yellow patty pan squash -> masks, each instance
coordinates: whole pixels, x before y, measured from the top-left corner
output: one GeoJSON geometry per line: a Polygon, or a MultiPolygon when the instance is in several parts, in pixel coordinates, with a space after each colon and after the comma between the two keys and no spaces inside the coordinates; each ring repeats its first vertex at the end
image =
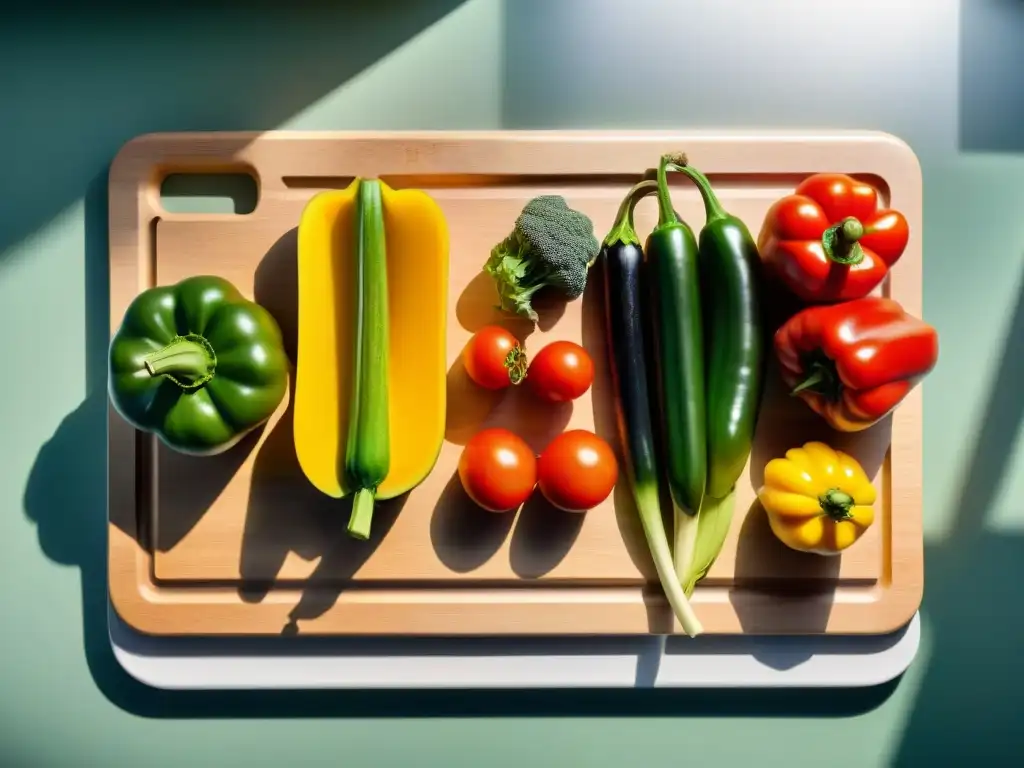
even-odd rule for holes
{"type": "Polygon", "coordinates": [[[821,442],[813,441],[787,451],[784,458],[772,459],[765,467],[763,486],[758,490],[758,497],[767,514],[771,529],[779,540],[794,550],[822,555],[836,555],[854,544],[873,523],[876,491],[861,465],[852,457],[821,442]]]}

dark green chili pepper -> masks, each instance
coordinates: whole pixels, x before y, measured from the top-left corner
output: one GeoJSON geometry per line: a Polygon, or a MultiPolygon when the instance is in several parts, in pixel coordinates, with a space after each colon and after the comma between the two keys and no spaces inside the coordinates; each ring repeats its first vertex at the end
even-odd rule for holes
{"type": "Polygon", "coordinates": [[[760,292],[760,260],[756,244],[745,223],[724,209],[706,177],[698,170],[686,164],[685,157],[667,155],[661,163],[686,175],[699,189],[705,207],[706,222],[699,234],[699,265],[705,334],[708,462],[707,496],[720,500],[731,493],[749,458],[760,407],[764,381],[765,345],[760,292]]]}
{"type": "MultiPolygon", "coordinates": [[[[661,163],[657,174],[659,221],[647,238],[644,250],[648,282],[651,292],[652,346],[661,414],[658,419],[664,435],[668,486],[676,512],[692,516],[698,513],[705,490],[707,459],[703,322],[701,312],[700,279],[698,269],[698,243],[693,231],[674,211],[667,184],[666,163],[661,163]]],[[[676,520],[677,534],[681,528],[676,520]]]]}

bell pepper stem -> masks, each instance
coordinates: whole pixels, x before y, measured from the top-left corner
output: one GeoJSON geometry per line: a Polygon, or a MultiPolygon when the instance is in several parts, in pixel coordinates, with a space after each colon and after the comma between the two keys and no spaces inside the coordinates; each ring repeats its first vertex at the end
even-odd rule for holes
{"type": "Polygon", "coordinates": [[[823,368],[819,367],[811,374],[799,384],[790,391],[794,395],[802,391],[813,388],[822,383],[826,380],[826,374],[823,368]]]}
{"type": "Polygon", "coordinates": [[[373,511],[375,500],[375,490],[364,488],[357,491],[354,496],[352,510],[348,526],[348,532],[354,537],[361,540],[369,539],[373,511]]]}
{"type": "Polygon", "coordinates": [[[653,180],[642,180],[634,185],[623,199],[617,212],[615,221],[603,241],[604,245],[608,247],[620,244],[637,246],[641,243],[634,227],[634,213],[636,205],[642,198],[658,191],[658,183],[653,180]]]}
{"type": "Polygon", "coordinates": [[[819,497],[818,501],[824,513],[834,521],[841,521],[852,517],[851,509],[855,502],[852,496],[838,488],[831,488],[819,497]]]}
{"type": "Polygon", "coordinates": [[[866,232],[862,223],[856,217],[847,217],[842,221],[835,224],[826,229],[822,236],[822,247],[825,254],[832,262],[843,265],[855,265],[861,262],[865,257],[863,249],[859,242],[866,232]]]}
{"type": "Polygon", "coordinates": [[[150,377],[165,376],[184,389],[193,389],[198,387],[212,379],[216,368],[216,356],[210,343],[201,334],[189,334],[176,336],[164,347],[145,356],[142,363],[150,377]]]}
{"type": "Polygon", "coordinates": [[[809,371],[806,378],[790,390],[790,395],[795,396],[804,391],[813,391],[834,402],[838,401],[842,392],[842,385],[834,363],[822,354],[818,352],[805,362],[805,370],[809,371]]]}

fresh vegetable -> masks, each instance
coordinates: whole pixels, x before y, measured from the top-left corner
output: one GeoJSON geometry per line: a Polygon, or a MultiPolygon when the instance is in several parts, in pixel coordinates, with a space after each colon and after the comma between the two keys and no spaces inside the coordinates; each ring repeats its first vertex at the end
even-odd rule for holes
{"type": "Polygon", "coordinates": [[[513,385],[519,385],[527,375],[528,367],[527,357],[519,342],[511,332],[499,326],[486,326],[475,333],[465,347],[463,353],[463,363],[469,377],[480,386],[492,390],[498,390],[513,385]]]}
{"type": "Polygon", "coordinates": [[[390,462],[387,377],[388,359],[388,297],[385,231],[380,181],[362,180],[357,194],[356,213],[357,241],[355,245],[355,302],[351,305],[352,321],[355,332],[353,380],[345,455],[345,471],[354,492],[353,507],[348,529],[354,537],[368,539],[376,490],[388,474],[390,462]]]}
{"type": "Polygon", "coordinates": [[[136,429],[156,435],[167,447],[182,453],[203,456],[223,453],[269,419],[282,401],[288,387],[288,362],[279,325],[265,308],[245,298],[233,284],[218,276],[193,276],[169,286],[157,286],[141,292],[130,304],[109,346],[109,396],[116,410],[136,429]]]}
{"type": "Polygon", "coordinates": [[[483,509],[493,512],[506,512],[519,508],[531,495],[537,483],[537,461],[533,452],[523,439],[505,428],[489,428],[476,433],[464,447],[457,467],[461,483],[468,496],[483,509]]]}
{"type": "Polygon", "coordinates": [[[757,247],[745,224],[723,208],[708,179],[698,170],[686,164],[686,157],[666,156],[662,161],[690,178],[698,188],[704,202],[706,221],[699,235],[699,266],[703,308],[707,416],[708,474],[705,493],[715,499],[721,499],[732,493],[749,457],[762,397],[766,354],[762,311],[760,261],[757,247]]]}
{"type": "Polygon", "coordinates": [[[294,441],[299,464],[312,485],[331,497],[341,498],[361,491],[349,523],[350,534],[360,539],[369,535],[373,499],[391,499],[409,491],[427,476],[437,460],[445,431],[449,233],[440,207],[421,190],[393,190],[380,181],[356,179],[347,189],[318,193],[302,212],[298,233],[298,337],[294,400],[294,441]]]}
{"type": "Polygon", "coordinates": [[[813,441],[787,451],[784,458],[775,458],[767,463],[764,474],[764,484],[758,491],[758,497],[767,514],[771,529],[780,541],[794,550],[822,555],[838,554],[856,542],[874,521],[875,490],[861,465],[851,456],[821,442],[813,441]]]}
{"type": "Polygon", "coordinates": [[[582,512],[593,508],[605,500],[611,493],[618,478],[618,468],[615,454],[607,442],[592,432],[579,429],[564,432],[553,439],[540,455],[537,465],[538,477],[538,487],[543,495],[553,506],[569,512],[582,512]]]}
{"type": "Polygon", "coordinates": [[[592,358],[582,346],[568,340],[559,340],[548,344],[534,356],[528,370],[527,382],[533,393],[543,400],[554,403],[576,400],[588,390],[593,382],[595,371],[592,358]]]}
{"type": "Polygon", "coordinates": [[[677,573],[686,583],[692,570],[699,525],[697,518],[704,496],[707,473],[707,456],[704,339],[697,241],[691,229],[674,211],[667,182],[667,159],[662,159],[657,173],[658,222],[647,238],[644,252],[646,277],[651,293],[650,303],[652,364],[656,372],[658,407],[657,417],[662,426],[666,459],[667,480],[674,513],[674,559],[677,573]]]}
{"type": "Polygon", "coordinates": [[[775,334],[774,345],[785,384],[838,431],[853,432],[868,428],[892,412],[906,396],[938,363],[938,336],[934,327],[907,313],[896,300],[879,297],[865,297],[843,303],[805,308],[790,318],[775,334]]]}
{"type": "Polygon", "coordinates": [[[535,294],[542,289],[552,289],[568,300],[578,299],[584,291],[589,269],[598,254],[600,245],[594,233],[593,223],[585,214],[569,207],[561,195],[541,195],[528,201],[517,218],[510,234],[493,247],[484,269],[494,280],[497,289],[500,309],[538,321],[538,315],[532,303],[535,294]]]}
{"type": "Polygon", "coordinates": [[[776,201],[768,211],[759,236],[759,252],[770,273],[778,278],[798,297],[806,302],[827,303],[864,297],[877,287],[904,252],[909,238],[909,223],[900,211],[889,208],[879,208],[877,191],[872,186],[841,173],[818,173],[805,178],[792,193],[776,201]]]}
{"type": "Polygon", "coordinates": [[[673,566],[672,553],[661,512],[659,494],[659,470],[649,397],[642,312],[649,301],[642,286],[643,252],[632,221],[635,204],[643,197],[657,191],[656,181],[643,181],[633,186],[623,201],[615,221],[604,239],[598,261],[602,274],[605,335],[624,472],[633,495],[649,548],[663,590],[684,632],[692,637],[701,633],[703,628],[684,592],[673,566]]]}
{"type": "MultiPolygon", "coordinates": [[[[699,189],[707,218],[698,236],[697,269],[699,276],[703,351],[704,409],[704,436],[707,446],[707,475],[698,515],[676,514],[675,566],[687,596],[708,572],[723,548],[735,510],[735,486],[749,458],[762,397],[765,359],[760,278],[760,261],[756,245],[744,222],[724,209],[706,176],[689,165],[684,154],[662,155],[656,174],[666,200],[660,204],[661,218],[671,223],[674,214],[667,196],[667,170],[683,172],[699,189]]],[[[665,248],[675,259],[675,268],[665,272],[687,296],[692,275],[684,233],[675,248],[665,248]]],[[[687,407],[693,409],[693,360],[675,366],[688,383],[687,407]]],[[[686,430],[691,446],[699,440],[699,427],[666,423],[670,441],[674,430],[686,430]]],[[[681,326],[685,319],[673,326],[656,325],[660,339],[676,340],[671,331],[681,326]]],[[[692,311],[692,299],[680,303],[692,311]]],[[[664,296],[659,305],[672,301],[672,296],[664,296]]],[[[677,457],[693,456],[677,449],[677,457]]],[[[693,334],[692,325],[681,333],[693,334]]],[[[681,461],[680,467],[694,467],[681,461]]],[[[654,272],[652,282],[659,281],[654,272]]]]}

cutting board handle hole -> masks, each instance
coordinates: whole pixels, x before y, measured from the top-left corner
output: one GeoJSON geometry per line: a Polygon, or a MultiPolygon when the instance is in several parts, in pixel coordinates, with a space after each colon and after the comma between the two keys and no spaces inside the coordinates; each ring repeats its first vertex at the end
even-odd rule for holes
{"type": "Polygon", "coordinates": [[[212,213],[246,215],[256,210],[259,194],[256,179],[249,173],[174,173],[166,176],[160,186],[161,207],[168,213],[207,214],[212,213]]]}

